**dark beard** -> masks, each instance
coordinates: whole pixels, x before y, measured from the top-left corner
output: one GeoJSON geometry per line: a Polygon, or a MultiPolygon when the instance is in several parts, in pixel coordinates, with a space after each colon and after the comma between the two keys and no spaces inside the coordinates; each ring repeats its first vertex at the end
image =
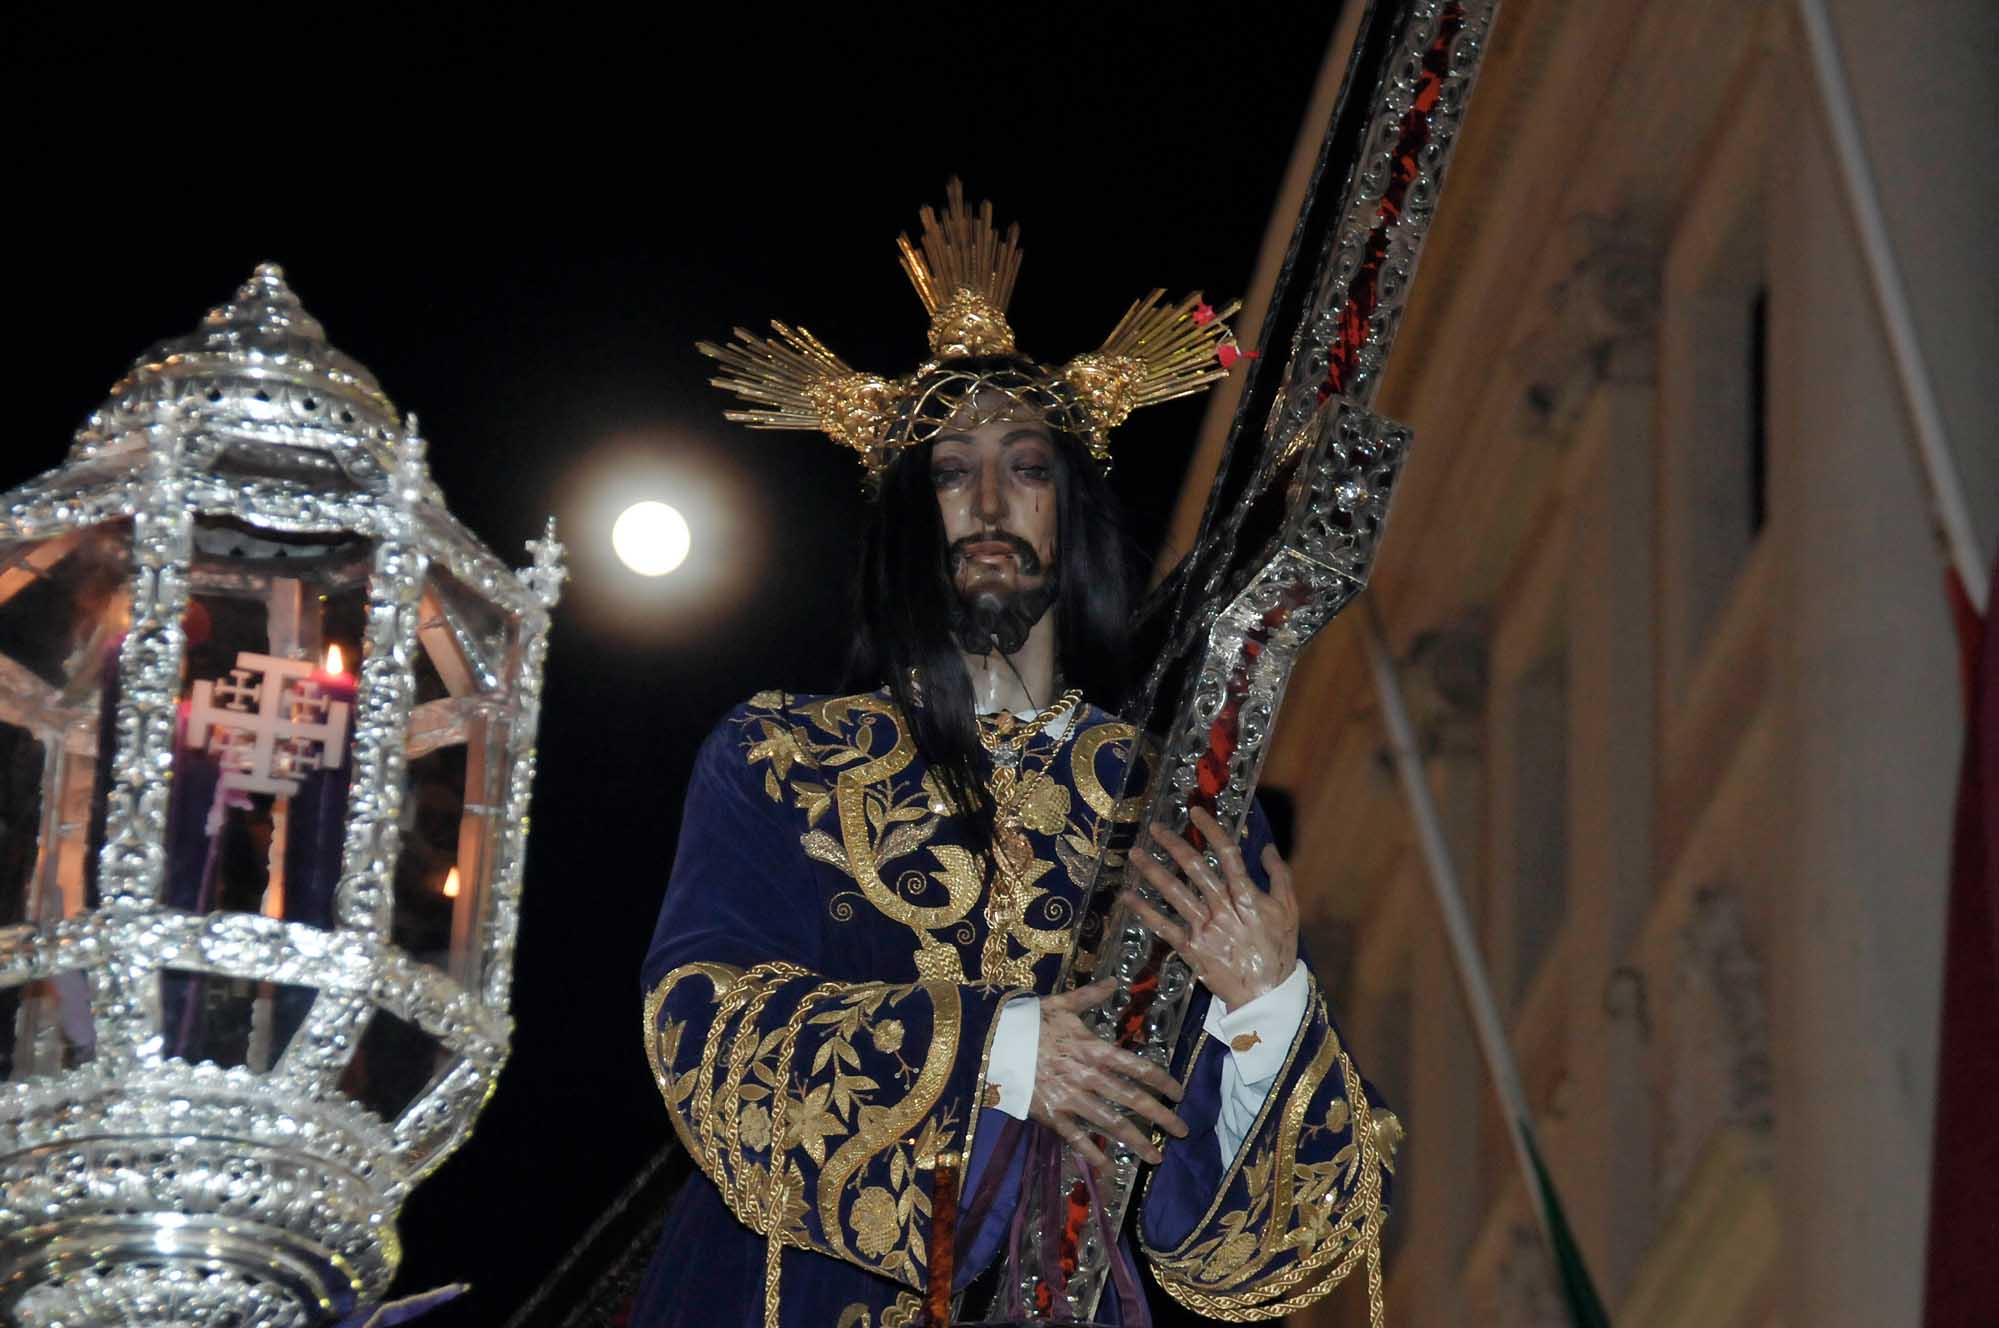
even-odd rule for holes
{"type": "MultiPolygon", "coordinates": [[[[996,647],[1004,655],[1012,655],[1023,647],[1032,629],[1057,601],[1060,580],[1052,571],[1041,586],[1011,594],[983,590],[968,597],[956,597],[951,601],[949,629],[959,648],[971,655],[986,656],[996,647]]],[[[1008,532],[998,531],[970,535],[953,543],[947,555],[947,568],[954,581],[967,545],[999,541],[1013,547],[1021,576],[1033,576],[1042,572],[1042,560],[1028,542],[1008,532]]]]}
{"type": "Polygon", "coordinates": [[[1023,647],[1032,629],[1054,604],[1059,593],[1056,579],[1051,576],[1047,582],[1033,589],[1013,594],[982,592],[972,597],[971,602],[959,598],[951,603],[949,629],[958,646],[969,655],[985,656],[996,647],[1004,655],[1012,655],[1023,647]]]}

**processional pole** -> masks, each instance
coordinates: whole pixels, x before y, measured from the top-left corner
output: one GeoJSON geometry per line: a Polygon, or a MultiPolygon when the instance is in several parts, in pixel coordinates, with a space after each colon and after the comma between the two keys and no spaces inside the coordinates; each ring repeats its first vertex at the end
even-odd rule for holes
{"type": "MultiPolygon", "coordinates": [[[[1253,361],[1191,554],[1155,592],[1142,616],[1163,643],[1131,717],[1160,744],[1148,790],[1119,789],[1146,801],[1137,825],[1161,823],[1206,850],[1189,818],[1204,807],[1231,833],[1240,835],[1288,678],[1301,647],[1364,588],[1411,434],[1370,410],[1438,198],[1499,0],[1373,0],[1363,14],[1339,97],[1257,343],[1272,348],[1288,330],[1291,350],[1280,376],[1261,382],[1263,361],[1253,361]],[[1312,261],[1303,281],[1294,281],[1301,256],[1312,261]]],[[[1003,1288],[1000,1303],[1058,1322],[1092,1322],[1138,1174],[1138,1156],[1114,1139],[1096,1140],[1113,1164],[1100,1178],[1065,1144],[1053,1161],[1055,1185],[1030,1185],[1010,1267],[1023,1270],[1020,1285],[1003,1288]]],[[[1108,975],[1115,993],[1087,1018],[1102,1037],[1165,1066],[1173,1058],[1195,982],[1189,966],[1117,900],[1126,883],[1122,853],[1153,850],[1125,840],[1099,860],[1064,981],[1068,989],[1108,975]]],[[[1380,1319],[1379,1216],[1365,1236],[1371,1308],[1380,1319]]],[[[1546,1205],[1529,1138],[1521,1137],[1531,1191],[1546,1205]]],[[[1358,1114],[1354,1137],[1369,1137],[1358,1114]]]]}
{"type": "Polygon", "coordinates": [[[1798,9],[1831,142],[1901,388],[1914,426],[1915,448],[1944,554],[1970,604],[1981,618],[1987,613],[1988,573],[1934,387],[1917,333],[1904,277],[1889,238],[1878,189],[1864,144],[1836,38],[1822,0],[1798,0],[1798,9]]]}
{"type": "Polygon", "coordinates": [[[1557,1279],[1574,1325],[1610,1324],[1541,1158],[1531,1109],[1478,943],[1393,660],[1375,607],[1371,603],[1362,617],[1363,642],[1396,769],[1407,798],[1418,841],[1478,1041],[1537,1222],[1556,1267],[1557,1279]]]}

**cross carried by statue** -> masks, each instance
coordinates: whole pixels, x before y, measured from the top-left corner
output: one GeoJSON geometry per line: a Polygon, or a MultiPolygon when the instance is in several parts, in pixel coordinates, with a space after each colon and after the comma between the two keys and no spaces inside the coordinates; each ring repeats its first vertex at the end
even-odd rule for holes
{"type": "MultiPolygon", "coordinates": [[[[1264,346],[1288,324],[1294,329],[1288,359],[1273,376],[1268,359],[1254,360],[1191,553],[1163,582],[1147,607],[1161,646],[1133,717],[1161,746],[1140,824],[1169,826],[1220,864],[1189,816],[1201,808],[1239,837],[1297,653],[1365,587],[1411,433],[1368,408],[1377,391],[1498,4],[1411,0],[1369,5],[1264,324],[1264,346]]],[[[1108,975],[1116,988],[1090,1019],[1102,1036],[1164,1065],[1174,1058],[1194,980],[1188,965],[1119,895],[1126,887],[1123,850],[1166,854],[1125,842],[1101,857],[1064,986],[1071,989],[1108,975]]],[[[1035,1268],[1040,1313],[1055,1321],[1091,1322],[1109,1270],[1108,1237],[1119,1229],[1140,1170],[1135,1153],[1111,1140],[1112,1176],[1096,1179],[1071,1147],[1051,1148],[1039,1162],[1055,1183],[1026,1186],[1031,1207],[1015,1251],[1020,1266],[1035,1268]]],[[[1317,1277],[1336,1276],[1364,1256],[1374,1320],[1380,1321],[1379,1224],[1385,1215],[1377,1205],[1354,1205],[1344,1217],[1351,1256],[1330,1260],[1317,1277]]],[[[1362,1120],[1355,1132],[1361,1168],[1371,1168],[1375,1137],[1362,1120]]],[[[1164,903],[1149,885],[1131,882],[1156,907],[1164,903]]]]}

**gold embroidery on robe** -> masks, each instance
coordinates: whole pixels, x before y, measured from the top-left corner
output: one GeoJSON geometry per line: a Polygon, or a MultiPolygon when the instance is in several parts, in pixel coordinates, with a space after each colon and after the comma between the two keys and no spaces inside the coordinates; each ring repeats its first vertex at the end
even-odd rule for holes
{"type": "Polygon", "coordinates": [[[786,1243],[821,1250],[912,1286],[921,1286],[927,1250],[917,1222],[929,1214],[929,1198],[917,1161],[955,1145],[962,1126],[956,1110],[939,1102],[960,1052],[962,1009],[956,984],[821,983],[794,966],[774,964],[739,971],[726,965],[690,964],[671,971],[648,996],[645,1007],[649,1059],[676,1133],[730,1208],[748,1227],[786,1243]],[[695,1056],[686,1017],[660,1019],[677,989],[687,982],[707,983],[706,1033],[695,1056]],[[905,1008],[928,1010],[929,1035],[914,1047],[905,1008]],[[789,1004],[789,1016],[776,1021],[764,1011],[789,1004]],[[808,1213],[818,1218],[817,1240],[806,1222],[808,1213]]]}
{"type": "Polygon", "coordinates": [[[865,1302],[852,1303],[845,1308],[836,1323],[836,1328],[914,1328],[921,1320],[923,1305],[921,1298],[911,1293],[903,1292],[897,1295],[894,1301],[883,1309],[878,1321],[865,1302]]]}
{"type": "Polygon", "coordinates": [[[1308,1016],[1292,1046],[1281,1078],[1288,1081],[1286,1092],[1268,1100],[1210,1208],[1179,1247],[1162,1251],[1141,1240],[1161,1287],[1190,1310],[1224,1322],[1260,1321],[1293,1312],[1319,1300],[1361,1263],[1368,1264],[1370,1301],[1378,1301],[1380,1244],[1387,1211],[1382,1194],[1402,1128],[1391,1114],[1371,1109],[1359,1072],[1335,1033],[1314,982],[1308,1016]],[[1351,1133],[1347,1141],[1329,1160],[1310,1162],[1299,1159],[1299,1143],[1316,1135],[1351,1133]],[[1318,1045],[1302,1071],[1290,1081],[1291,1065],[1316,1033],[1318,1045]],[[1319,1086],[1337,1071],[1338,1094],[1325,1100],[1319,1086]]]}
{"type": "Polygon", "coordinates": [[[913,784],[903,776],[916,758],[915,746],[892,703],[879,694],[863,694],[794,707],[783,696],[764,693],[743,719],[745,760],[765,767],[763,785],[771,800],[796,806],[806,814],[800,845],[808,857],[840,870],[857,888],[834,895],[827,907],[835,921],[852,921],[857,899],[914,933],[913,964],[922,980],[1034,986],[1034,967],[1069,950],[1076,907],[1108,830],[1107,817],[1128,824],[1141,815],[1141,799],[1113,800],[1095,766],[1106,746],[1127,760],[1134,730],[1127,724],[1106,721],[1077,728],[1033,775],[993,855],[979,855],[962,846],[932,842],[950,810],[947,798],[928,772],[913,784]],[[1030,834],[1053,841],[1053,859],[1039,857],[1030,834]],[[1065,767],[1076,793],[1055,777],[1065,767]],[[917,903],[942,890],[943,903],[917,903]],[[821,825],[830,810],[837,834],[821,825]],[[1051,890],[1051,872],[1067,878],[1051,890]]]}

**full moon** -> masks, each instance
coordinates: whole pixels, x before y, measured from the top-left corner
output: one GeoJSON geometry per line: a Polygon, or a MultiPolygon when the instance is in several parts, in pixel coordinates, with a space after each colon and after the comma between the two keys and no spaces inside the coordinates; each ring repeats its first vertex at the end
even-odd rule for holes
{"type": "Polygon", "coordinates": [[[614,550],[626,566],[642,576],[655,577],[672,572],[683,563],[690,549],[691,535],[686,519],[672,506],[656,501],[642,501],[627,508],[615,521],[610,535],[614,550]]]}

